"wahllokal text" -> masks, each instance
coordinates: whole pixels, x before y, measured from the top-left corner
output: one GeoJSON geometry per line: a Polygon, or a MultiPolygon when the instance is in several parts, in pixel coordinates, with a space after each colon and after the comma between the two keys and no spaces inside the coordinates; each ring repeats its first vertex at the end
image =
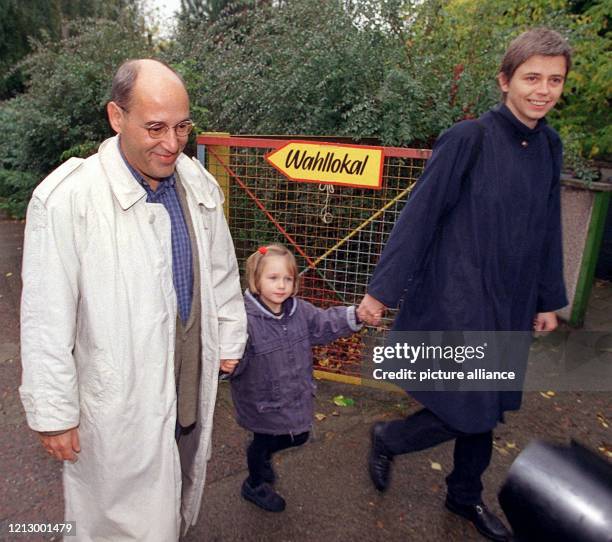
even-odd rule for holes
{"type": "Polygon", "coordinates": [[[369,158],[367,154],[363,160],[355,160],[349,159],[349,154],[345,153],[342,159],[336,157],[335,152],[327,152],[323,157],[319,151],[314,155],[308,155],[308,151],[292,150],[288,152],[285,162],[285,168],[291,167],[308,171],[343,173],[351,175],[361,175],[364,171],[369,158]]]}

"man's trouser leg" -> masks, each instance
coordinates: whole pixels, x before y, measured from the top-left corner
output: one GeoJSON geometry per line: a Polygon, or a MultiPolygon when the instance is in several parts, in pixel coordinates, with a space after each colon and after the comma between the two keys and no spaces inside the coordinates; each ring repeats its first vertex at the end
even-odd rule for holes
{"type": "Polygon", "coordinates": [[[446,479],[449,497],[457,503],[468,505],[478,504],[482,501],[481,496],[483,487],[481,479],[482,475],[490,463],[492,452],[493,432],[489,431],[481,434],[465,434],[456,438],[454,452],[454,469],[446,479]]]}
{"type": "Polygon", "coordinates": [[[492,431],[476,434],[467,434],[450,427],[428,409],[423,409],[402,420],[398,420],[387,423],[381,436],[385,447],[391,454],[398,455],[423,450],[456,438],[454,454],[454,470],[447,478],[448,494],[459,504],[475,504],[480,502],[482,489],[481,477],[490,463],[492,447],[492,431]]]}

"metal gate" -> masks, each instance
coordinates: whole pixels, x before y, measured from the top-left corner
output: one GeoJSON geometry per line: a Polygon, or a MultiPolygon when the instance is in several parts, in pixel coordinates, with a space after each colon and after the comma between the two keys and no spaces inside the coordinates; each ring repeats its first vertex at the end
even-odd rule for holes
{"type": "MultiPolygon", "coordinates": [[[[405,148],[383,147],[382,185],[379,190],[324,184],[296,182],[285,177],[265,160],[264,155],[296,138],[239,137],[216,133],[197,136],[198,157],[221,184],[226,197],[225,208],[244,284],[244,263],[247,257],[260,246],[275,242],[284,244],[295,253],[301,272],[300,296],[320,307],[358,304],[398,215],[422,169],[431,151],[405,148]]],[[[366,329],[355,335],[315,349],[316,376],[351,382],[360,382],[361,359],[365,337],[371,335],[380,336],[385,326],[378,330],[366,329]]],[[[299,137],[319,144],[323,138],[299,137]]]]}

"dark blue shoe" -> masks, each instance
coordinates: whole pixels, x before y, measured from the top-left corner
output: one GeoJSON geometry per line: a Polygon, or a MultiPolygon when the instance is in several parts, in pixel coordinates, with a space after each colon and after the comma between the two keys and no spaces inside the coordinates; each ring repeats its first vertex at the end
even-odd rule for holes
{"type": "Polygon", "coordinates": [[[489,511],[483,503],[472,505],[467,505],[458,503],[449,496],[447,496],[445,505],[448,510],[470,521],[482,535],[490,540],[501,542],[505,542],[511,540],[511,534],[499,518],[489,511]]]}
{"type": "Polygon", "coordinates": [[[382,440],[381,434],[385,424],[382,421],[374,424],[371,430],[371,447],[368,462],[368,468],[371,480],[378,491],[384,492],[388,488],[390,477],[391,466],[393,459],[393,455],[388,452],[382,440]]]}
{"type": "Polygon", "coordinates": [[[269,484],[264,482],[258,486],[254,487],[251,486],[248,478],[243,483],[241,493],[242,497],[267,511],[274,512],[282,512],[286,506],[285,500],[277,493],[272,488],[269,484]]]}

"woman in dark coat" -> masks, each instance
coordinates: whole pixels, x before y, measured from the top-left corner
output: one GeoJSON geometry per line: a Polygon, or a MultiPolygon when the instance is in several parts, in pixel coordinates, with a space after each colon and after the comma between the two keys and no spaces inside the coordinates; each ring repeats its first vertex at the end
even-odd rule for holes
{"type": "MultiPolygon", "coordinates": [[[[443,133],[434,145],[433,154],[392,231],[360,307],[360,316],[375,324],[386,307],[400,307],[393,329],[399,331],[435,330],[464,331],[552,331],[557,325],[555,312],[567,304],[562,274],[562,258],[559,179],[562,156],[561,140],[544,118],[560,98],[571,59],[568,43],[557,33],[547,29],[535,29],[521,35],[511,43],[503,59],[498,79],[504,98],[503,103],[485,114],[477,121],[462,121],[443,133]]],[[[491,460],[492,430],[506,411],[520,408],[521,392],[493,391],[415,391],[410,394],[425,407],[407,419],[374,425],[369,470],[376,488],[386,490],[393,456],[430,447],[455,438],[454,470],[447,478],[447,508],[472,521],[483,535],[493,540],[506,540],[509,534],[504,525],[483,505],[481,477],[491,460]]],[[[518,372],[526,363],[526,359],[516,359],[518,372]]]]}

